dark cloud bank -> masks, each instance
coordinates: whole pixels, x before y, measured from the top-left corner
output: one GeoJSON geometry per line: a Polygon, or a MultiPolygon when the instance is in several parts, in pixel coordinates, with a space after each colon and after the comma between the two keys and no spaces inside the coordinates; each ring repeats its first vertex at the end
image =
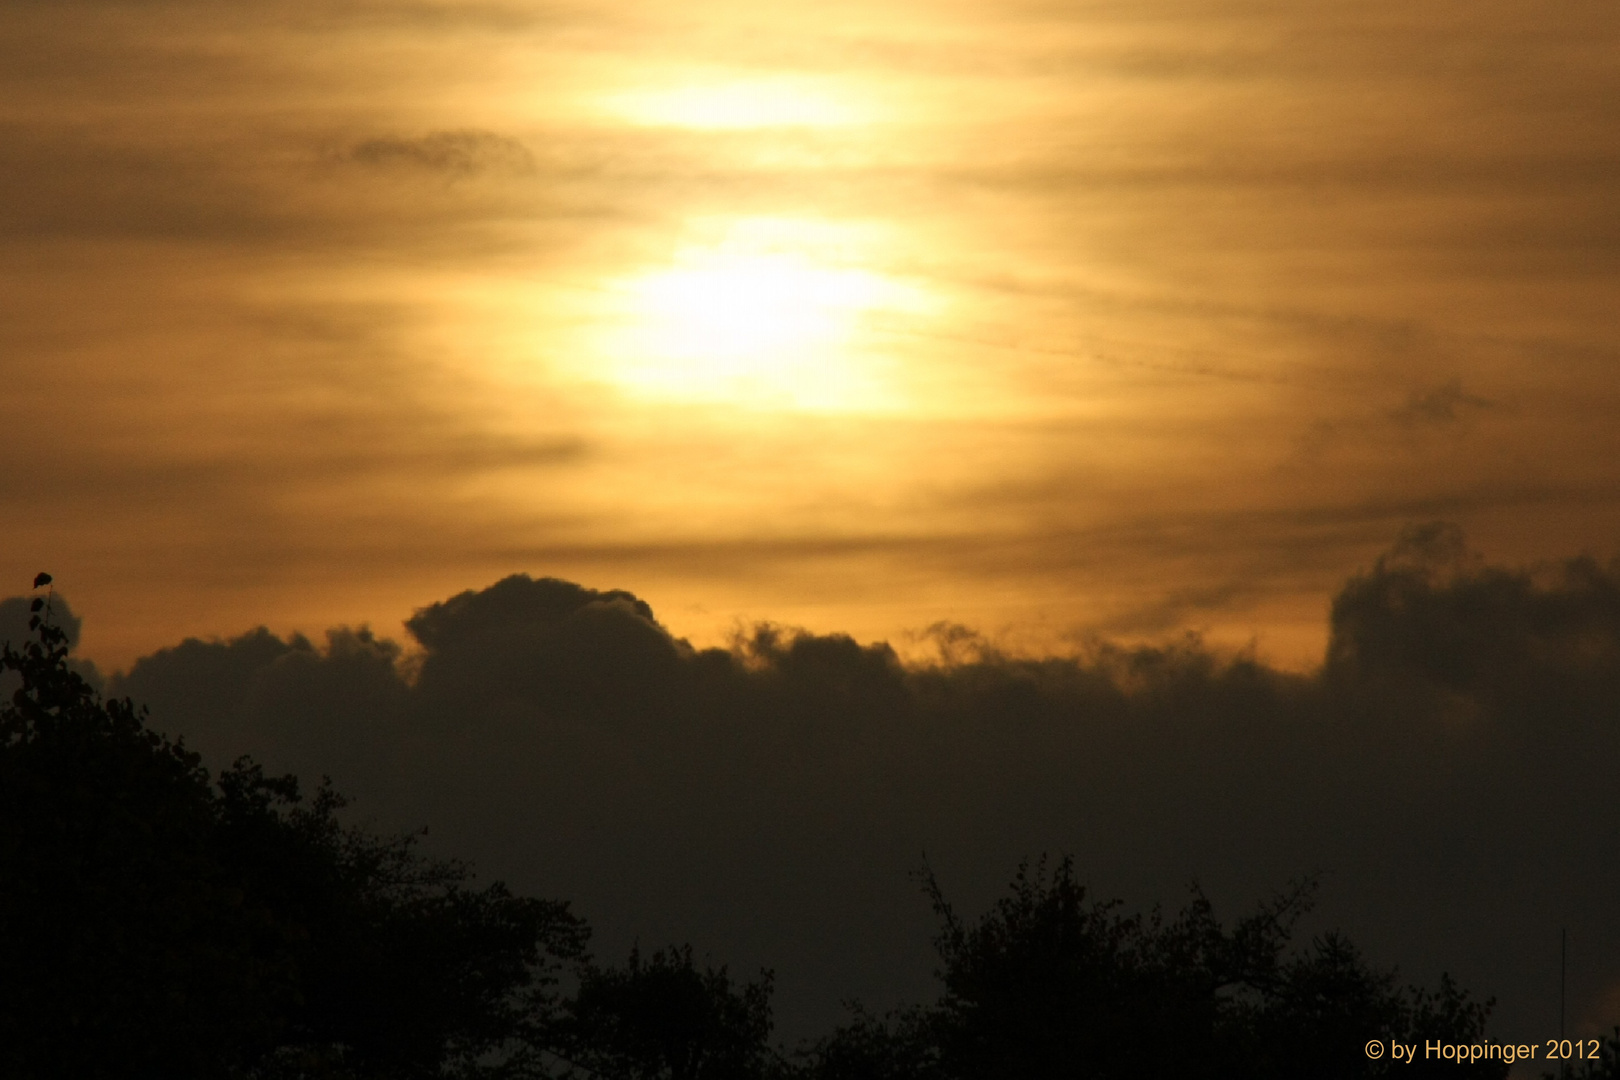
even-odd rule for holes
{"type": "Polygon", "coordinates": [[[1612,1021],[1620,1000],[1620,568],[1580,559],[1530,572],[1489,567],[1470,559],[1452,529],[1417,529],[1334,599],[1330,650],[1319,672],[1299,676],[1189,642],[1160,648],[1095,647],[1079,658],[1032,660],[1002,656],[962,631],[940,631],[941,661],[908,668],[885,645],[761,628],[730,650],[695,650],[671,636],[637,597],[519,575],[420,610],[408,625],[419,650],[351,630],[333,630],[323,646],[258,630],[228,641],[189,641],[142,659],[108,688],[150,704],[154,726],[179,734],[217,765],[243,752],[310,777],[327,772],[380,827],[431,826],[430,843],[536,894],[571,898],[597,927],[600,951],[685,940],[744,971],[765,964],[778,970],[780,1015],[790,1038],[832,1024],[846,996],[880,1006],[929,997],[929,913],[911,875],[926,857],[954,899],[979,907],[1002,888],[1022,856],[1069,851],[1097,890],[1136,905],[1179,905],[1196,877],[1230,916],[1296,876],[1321,873],[1320,926],[1336,926],[1415,981],[1447,969],[1500,1002],[1491,1030],[1497,1037],[1548,1038],[1558,1025],[1559,928],[1569,928],[1571,1017],[1582,1024],[1612,1021]]]}

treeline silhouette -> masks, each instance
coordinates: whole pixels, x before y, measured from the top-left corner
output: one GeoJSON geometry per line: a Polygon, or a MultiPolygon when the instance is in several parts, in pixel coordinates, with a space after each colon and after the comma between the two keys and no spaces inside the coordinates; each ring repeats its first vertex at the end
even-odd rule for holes
{"type": "MultiPolygon", "coordinates": [[[[1228,926],[1197,891],[1179,913],[1132,914],[1088,895],[1069,860],[1022,866],[1005,896],[978,918],[960,915],[927,870],[919,876],[937,914],[938,1000],[881,1016],[853,1005],[848,1023],[818,1041],[789,1050],[772,1043],[771,973],[745,981],[679,947],[632,953],[622,965],[591,956],[588,925],[564,903],[515,895],[501,884],[478,885],[469,866],[427,858],[413,836],[377,837],[340,821],[343,800],[325,781],[311,792],[244,759],[212,776],[193,752],[153,731],[130,699],[103,700],[67,662],[67,640],[38,598],[29,642],[0,651],[0,675],[16,687],[0,714],[0,1075],[16,1078],[350,1078],[611,1078],[617,1080],[1034,1080],[1038,1078],[1506,1076],[1501,1061],[1394,1063],[1365,1053],[1368,1040],[1479,1042],[1490,1009],[1443,976],[1435,990],[1402,987],[1337,935],[1296,942],[1298,920],[1312,902],[1310,883],[1295,886],[1228,926]]],[[[1615,1043],[1582,1076],[1615,1077],[1615,1043]]]]}

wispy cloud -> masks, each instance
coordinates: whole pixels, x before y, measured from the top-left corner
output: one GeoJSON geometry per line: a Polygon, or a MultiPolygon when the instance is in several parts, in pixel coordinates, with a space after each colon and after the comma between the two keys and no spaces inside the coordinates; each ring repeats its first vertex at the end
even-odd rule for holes
{"type": "Polygon", "coordinates": [[[529,174],[535,170],[534,157],[522,143],[512,138],[485,131],[462,130],[434,132],[414,138],[391,136],[370,138],[356,143],[349,152],[354,161],[379,168],[407,168],[463,176],[489,171],[529,174]]]}
{"type": "MultiPolygon", "coordinates": [[[[1583,2],[1549,17],[1506,2],[1316,6],[1155,0],[1145,5],[840,3],[809,9],[706,3],[531,4],[297,0],[246,6],[167,1],[8,5],[0,15],[0,405],[6,545],[23,575],[38,557],[78,573],[106,655],[125,661],[157,640],[147,611],[178,564],[209,585],[186,596],[185,631],[234,626],[250,610],[289,628],[346,604],[381,625],[398,625],[421,583],[512,570],[625,575],[684,631],[715,641],[738,616],[772,609],[877,635],[955,617],[945,600],[1060,649],[1074,632],[1193,629],[1309,660],[1325,645],[1318,614],[1337,580],[1405,520],[1440,513],[1465,521],[1490,551],[1612,550],[1617,472],[1614,309],[1617,21],[1612,6],[1583,2]],[[796,222],[758,253],[879,280],[922,301],[859,315],[807,378],[819,386],[836,366],[881,384],[890,407],[834,418],[734,403],[647,402],[614,373],[636,368],[610,346],[644,329],[623,285],[700,261],[745,222],[796,222]],[[766,83],[853,103],[832,122],[718,129],[627,122],[613,101],[712,102],[766,83]]],[[[733,295],[713,310],[747,322],[747,302],[733,295]]]]}

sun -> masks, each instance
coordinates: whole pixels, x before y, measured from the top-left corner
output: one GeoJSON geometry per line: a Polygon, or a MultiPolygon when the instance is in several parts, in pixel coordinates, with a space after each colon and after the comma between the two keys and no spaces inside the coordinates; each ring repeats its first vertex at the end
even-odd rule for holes
{"type": "Polygon", "coordinates": [[[682,250],[668,265],[623,279],[615,285],[622,317],[605,350],[610,380],[636,397],[819,409],[844,409],[875,405],[886,393],[863,332],[872,313],[906,305],[907,289],[876,273],[822,261],[805,252],[753,248],[745,243],[682,250]]]}

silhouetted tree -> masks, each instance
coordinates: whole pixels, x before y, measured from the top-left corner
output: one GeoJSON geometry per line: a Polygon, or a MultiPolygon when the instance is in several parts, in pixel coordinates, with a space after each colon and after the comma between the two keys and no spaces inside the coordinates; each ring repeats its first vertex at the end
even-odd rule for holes
{"type": "Polygon", "coordinates": [[[575,996],[566,1004],[563,1022],[554,1030],[553,1044],[577,1071],[614,1080],[762,1080],[779,1072],[779,1057],[770,1047],[772,974],[764,971],[757,982],[736,983],[724,967],[697,966],[689,947],[656,951],[648,958],[635,948],[624,967],[585,966],[575,996]]]}
{"type": "Polygon", "coordinates": [[[474,889],[467,868],[422,858],[411,838],[377,839],[339,824],[340,798],[325,784],[306,801],[293,777],[269,777],[245,758],[213,782],[195,754],[153,732],[130,700],[104,701],[67,665],[65,635],[50,624],[45,599],[35,600],[34,637],[21,647],[0,649],[0,673],[17,687],[0,710],[0,1075],[17,1078],[409,1077],[473,1076],[523,1062],[509,1053],[535,1015],[553,1005],[558,968],[584,951],[585,927],[561,904],[515,897],[499,884],[474,889]]]}
{"type": "Polygon", "coordinates": [[[807,1080],[940,1080],[942,1074],[933,1015],[926,1010],[914,1007],[895,1011],[879,1018],[855,1003],[851,1021],[800,1054],[802,1075],[807,1080]]]}
{"type": "MultiPolygon", "coordinates": [[[[808,1070],[817,1080],[1024,1080],[1028,1078],[1230,1078],[1290,1080],[1384,1075],[1389,1061],[1368,1059],[1363,1049],[1370,1038],[1469,1042],[1480,1037],[1488,1010],[1443,978],[1438,992],[1397,991],[1392,975],[1374,970],[1342,936],[1320,936],[1302,951],[1291,948],[1292,930],[1313,899],[1308,883],[1281,895],[1227,929],[1200,891],[1176,918],[1122,914],[1117,902],[1092,901],[1066,858],[1052,871],[1021,866],[1009,893],[978,921],[963,920],[950,905],[931,873],[923,878],[941,925],[935,940],[943,995],[931,1009],[878,1020],[864,1014],[813,1050],[808,1070]]],[[[1496,1062],[1467,1066],[1423,1061],[1400,1065],[1401,1075],[1504,1077],[1507,1069],[1496,1062]]]]}

